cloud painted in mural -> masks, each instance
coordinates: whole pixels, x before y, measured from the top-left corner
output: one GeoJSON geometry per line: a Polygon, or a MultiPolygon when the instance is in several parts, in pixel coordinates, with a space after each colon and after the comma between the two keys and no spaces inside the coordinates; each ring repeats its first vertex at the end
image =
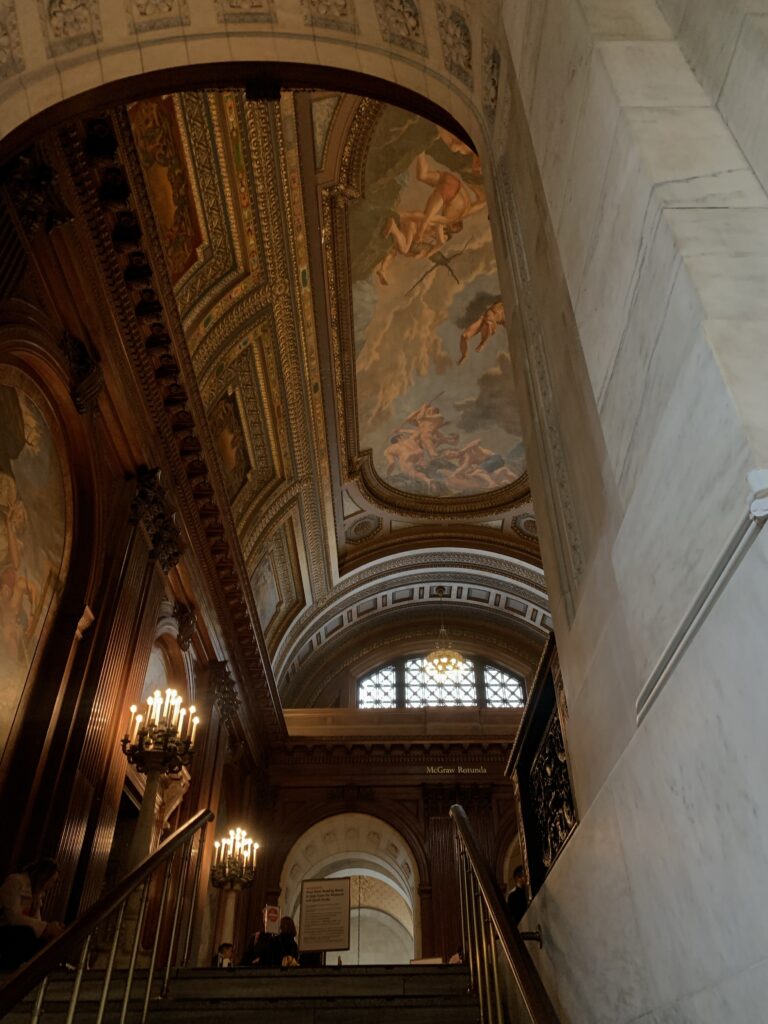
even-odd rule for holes
{"type": "Polygon", "coordinates": [[[371,448],[375,470],[392,486],[407,493],[443,497],[482,494],[512,483],[524,472],[524,455],[501,298],[479,160],[461,141],[426,120],[393,107],[385,106],[374,130],[367,158],[364,197],[349,208],[358,408],[361,449],[371,448]]]}

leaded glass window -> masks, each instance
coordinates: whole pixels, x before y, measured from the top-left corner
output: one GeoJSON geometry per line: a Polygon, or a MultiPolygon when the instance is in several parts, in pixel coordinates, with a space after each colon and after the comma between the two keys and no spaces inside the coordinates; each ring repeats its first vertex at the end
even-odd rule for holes
{"type": "Polygon", "coordinates": [[[431,675],[424,657],[396,658],[395,663],[381,667],[358,681],[358,708],[416,708],[436,706],[480,706],[494,708],[523,708],[526,700],[524,679],[496,666],[468,659],[443,681],[438,681],[431,675]]]}
{"type": "Polygon", "coordinates": [[[427,669],[424,658],[416,658],[405,661],[405,707],[443,706],[471,706],[477,704],[474,666],[472,662],[467,660],[443,679],[436,680],[427,669]]]}
{"type": "Polygon", "coordinates": [[[358,685],[358,707],[363,708],[396,708],[396,669],[394,665],[389,665],[378,669],[360,681],[358,685]]]}
{"type": "Polygon", "coordinates": [[[490,707],[522,707],[525,702],[525,696],[522,680],[494,666],[486,665],[484,669],[484,674],[486,705],[490,707]]]}

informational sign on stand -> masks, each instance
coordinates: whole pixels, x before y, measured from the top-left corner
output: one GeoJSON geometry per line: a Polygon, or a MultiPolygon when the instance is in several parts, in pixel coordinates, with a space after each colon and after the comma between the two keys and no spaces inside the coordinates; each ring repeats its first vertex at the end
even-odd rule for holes
{"type": "Polygon", "coordinates": [[[350,948],[350,878],[307,880],[302,882],[299,939],[299,947],[302,952],[322,952],[332,950],[345,950],[350,948]]]}

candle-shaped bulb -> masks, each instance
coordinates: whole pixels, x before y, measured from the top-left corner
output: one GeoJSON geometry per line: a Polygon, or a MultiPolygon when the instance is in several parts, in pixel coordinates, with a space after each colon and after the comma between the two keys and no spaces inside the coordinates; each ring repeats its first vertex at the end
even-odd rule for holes
{"type": "Polygon", "coordinates": [[[179,713],[179,717],[178,728],[179,738],[182,739],[183,737],[184,720],[187,713],[185,708],[181,708],[179,713]]]}
{"type": "Polygon", "coordinates": [[[193,745],[197,728],[199,723],[199,719],[196,715],[192,720],[192,729],[191,733],[190,740],[193,745]]]}
{"type": "Polygon", "coordinates": [[[133,734],[131,738],[131,742],[135,742],[139,731],[140,731],[143,720],[143,716],[139,713],[135,718],[134,725],[134,729],[133,734]]]}
{"type": "Polygon", "coordinates": [[[129,709],[130,715],[129,725],[127,730],[126,735],[130,737],[132,735],[135,716],[138,707],[134,704],[132,704],[129,709]]]}

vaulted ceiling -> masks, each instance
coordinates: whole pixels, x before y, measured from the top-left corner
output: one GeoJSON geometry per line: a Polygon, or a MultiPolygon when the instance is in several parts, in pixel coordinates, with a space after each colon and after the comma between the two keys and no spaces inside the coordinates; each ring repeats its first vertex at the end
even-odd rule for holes
{"type": "Polygon", "coordinates": [[[466,646],[492,650],[499,661],[524,671],[534,663],[550,623],[508,350],[515,315],[501,303],[481,165],[466,142],[413,113],[344,93],[285,92],[278,101],[251,101],[235,90],[163,95],[112,113],[132,190],[145,218],[152,217],[183,337],[186,387],[193,380],[207,421],[197,426],[218,497],[230,510],[265,643],[284,704],[325,703],[339,672],[384,659],[396,644],[426,649],[434,638],[438,587],[445,587],[445,622],[466,646]]]}

